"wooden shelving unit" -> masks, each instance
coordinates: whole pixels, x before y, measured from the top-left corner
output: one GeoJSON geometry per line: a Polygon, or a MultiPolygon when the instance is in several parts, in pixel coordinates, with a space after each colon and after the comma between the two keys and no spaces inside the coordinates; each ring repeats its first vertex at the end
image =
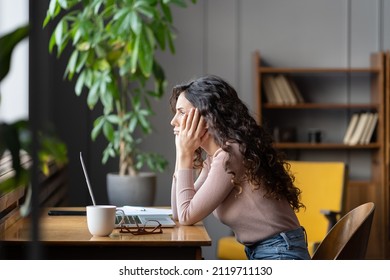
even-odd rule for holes
{"type": "MultiPolygon", "coordinates": [[[[282,119],[292,115],[303,112],[307,118],[308,114],[315,116],[318,111],[327,112],[344,111],[349,113],[361,110],[374,111],[378,113],[378,122],[372,142],[368,144],[348,145],[343,143],[343,139],[330,142],[312,143],[299,139],[293,142],[278,142],[274,145],[281,150],[311,153],[311,152],[346,151],[350,153],[359,153],[363,151],[369,154],[371,170],[371,177],[366,179],[350,179],[347,188],[346,211],[368,201],[374,201],[376,208],[367,255],[367,259],[381,259],[390,258],[390,235],[389,231],[390,219],[388,212],[390,178],[389,174],[390,170],[390,127],[389,120],[390,114],[386,108],[390,108],[389,85],[389,73],[386,73],[387,86],[385,100],[385,60],[389,69],[390,61],[390,55],[382,52],[373,53],[370,58],[371,63],[370,67],[349,68],[315,68],[309,67],[303,68],[263,66],[260,52],[256,51],[253,56],[254,73],[257,119],[258,123],[264,124],[265,118],[270,112],[278,115],[282,119]],[[371,91],[368,102],[353,103],[348,101],[340,103],[329,100],[322,95],[322,102],[308,102],[293,104],[271,104],[266,101],[266,96],[264,92],[263,78],[268,75],[276,75],[278,74],[288,75],[294,79],[295,75],[314,75],[318,76],[335,75],[345,75],[346,79],[354,75],[366,75],[371,91]]],[[[302,92],[305,98],[309,96],[311,92],[302,92]]],[[[297,118],[297,127],[302,119],[297,118]]],[[[353,89],[350,94],[353,95],[353,89]]]]}
{"type": "Polygon", "coordinates": [[[386,106],[385,115],[385,180],[384,193],[385,201],[384,206],[385,214],[383,220],[385,227],[385,240],[386,244],[385,249],[387,253],[387,258],[390,259],[390,196],[390,51],[386,51],[385,56],[385,78],[384,82],[385,92],[385,108],[386,106]]]}

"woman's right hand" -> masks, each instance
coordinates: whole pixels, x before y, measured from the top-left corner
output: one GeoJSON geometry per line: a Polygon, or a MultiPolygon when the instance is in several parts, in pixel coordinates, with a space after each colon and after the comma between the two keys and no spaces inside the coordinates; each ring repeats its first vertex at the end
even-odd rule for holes
{"type": "Polygon", "coordinates": [[[189,157],[192,159],[192,157],[196,149],[199,148],[207,135],[206,123],[203,117],[199,113],[198,109],[192,108],[188,114],[185,114],[181,120],[180,129],[178,135],[176,135],[175,140],[177,152],[182,156],[189,157]]]}

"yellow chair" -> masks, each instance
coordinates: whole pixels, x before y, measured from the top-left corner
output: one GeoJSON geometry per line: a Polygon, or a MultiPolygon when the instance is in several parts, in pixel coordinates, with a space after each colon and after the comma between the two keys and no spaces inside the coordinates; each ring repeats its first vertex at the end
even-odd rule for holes
{"type": "MultiPolygon", "coordinates": [[[[306,208],[297,212],[298,219],[307,232],[309,252],[312,256],[319,243],[323,240],[327,233],[344,211],[344,196],[346,184],[347,172],[347,167],[345,163],[341,162],[319,162],[297,161],[289,161],[291,168],[291,172],[295,178],[295,185],[300,188],[302,192],[301,199],[306,208]]],[[[243,245],[237,242],[233,236],[227,236],[218,240],[217,251],[217,257],[220,259],[246,259],[243,245]]]]}
{"type": "Polygon", "coordinates": [[[295,185],[302,190],[301,199],[307,209],[301,209],[297,214],[298,219],[307,232],[309,252],[312,256],[318,245],[324,238],[329,230],[333,226],[344,211],[344,205],[347,170],[345,163],[341,162],[316,162],[290,161],[291,167],[291,172],[295,177],[295,185]]]}
{"type": "Polygon", "coordinates": [[[244,249],[244,245],[238,242],[234,236],[226,236],[224,237],[223,237],[218,240],[217,249],[217,255],[218,259],[227,260],[246,260],[247,258],[244,249]]]}

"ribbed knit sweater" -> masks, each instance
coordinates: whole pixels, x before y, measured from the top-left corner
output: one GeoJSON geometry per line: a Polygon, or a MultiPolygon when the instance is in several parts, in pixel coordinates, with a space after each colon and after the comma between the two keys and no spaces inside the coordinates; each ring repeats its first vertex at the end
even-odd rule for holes
{"type": "MultiPolygon", "coordinates": [[[[247,181],[241,182],[242,192],[238,195],[238,190],[233,185],[231,181],[232,175],[225,171],[224,164],[229,155],[221,149],[218,149],[213,156],[208,156],[204,162],[203,167],[201,172],[195,181],[194,170],[186,169],[176,170],[173,177],[171,199],[171,204],[173,212],[173,218],[179,221],[180,224],[187,225],[191,225],[200,221],[212,213],[223,223],[230,227],[234,233],[238,241],[246,245],[250,245],[258,241],[265,239],[281,232],[298,228],[300,226],[297,218],[293,210],[287,200],[278,200],[263,197],[265,193],[262,187],[255,191],[247,181]]],[[[242,162],[242,157],[237,144],[231,144],[233,153],[230,160],[230,168],[235,174],[236,178],[242,178],[245,171],[242,162]]]]}

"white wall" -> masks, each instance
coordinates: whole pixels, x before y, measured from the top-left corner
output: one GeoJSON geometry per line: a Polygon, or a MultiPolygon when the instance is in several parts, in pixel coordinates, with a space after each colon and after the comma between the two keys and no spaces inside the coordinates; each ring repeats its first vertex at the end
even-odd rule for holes
{"type": "MultiPolygon", "coordinates": [[[[28,39],[25,39],[15,48],[11,60],[11,66],[10,71],[4,80],[0,84],[1,99],[0,102],[0,122],[12,122],[16,120],[28,118],[28,39]]],[[[22,26],[28,23],[29,15],[29,9],[28,0],[22,0],[4,1],[0,1],[0,36],[10,32],[17,28],[22,26]]]]}

